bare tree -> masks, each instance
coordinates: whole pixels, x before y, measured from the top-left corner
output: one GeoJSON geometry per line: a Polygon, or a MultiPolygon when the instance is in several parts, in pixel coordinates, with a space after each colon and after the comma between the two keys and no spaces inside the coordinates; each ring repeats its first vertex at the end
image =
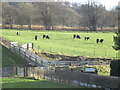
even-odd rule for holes
{"type": "MultiPolygon", "coordinates": [[[[20,3],[19,6],[19,8],[21,12],[20,11],[21,16],[20,14],[18,19],[20,19],[20,17],[23,21],[25,20],[25,22],[28,26],[30,30],[31,29],[31,25],[33,20],[34,12],[34,8],[32,4],[33,3],[20,3]],[[23,20],[23,19],[24,19],[24,20],[23,20]]],[[[22,24],[21,21],[20,23],[22,24]]]]}
{"type": "Polygon", "coordinates": [[[50,30],[53,25],[52,20],[52,16],[53,18],[52,13],[52,4],[49,2],[40,2],[39,5],[38,10],[40,17],[39,21],[40,20],[41,20],[43,25],[44,25],[44,26],[46,30],[50,30]]]}
{"type": "Polygon", "coordinates": [[[89,21],[88,19],[89,24],[88,22],[88,27],[89,27],[91,31],[96,31],[97,27],[97,11],[96,10],[97,6],[94,1],[93,3],[92,0],[90,3],[89,0],[88,1],[88,15],[89,21]]]}
{"type": "Polygon", "coordinates": [[[4,2],[3,4],[2,2],[2,22],[4,26],[7,24],[8,24],[10,29],[14,28],[13,27],[13,25],[15,22],[16,15],[18,14],[17,10],[14,6],[7,4],[9,3],[4,2]]]}

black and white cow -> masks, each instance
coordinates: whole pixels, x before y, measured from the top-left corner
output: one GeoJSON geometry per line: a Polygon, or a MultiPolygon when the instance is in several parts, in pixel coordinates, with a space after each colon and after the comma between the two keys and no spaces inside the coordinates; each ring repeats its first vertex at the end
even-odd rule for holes
{"type": "Polygon", "coordinates": [[[100,43],[98,42],[103,43],[104,39],[96,39],[96,43],[100,43]]]}
{"type": "Polygon", "coordinates": [[[18,35],[20,35],[20,32],[15,33],[18,35]]]}
{"type": "Polygon", "coordinates": [[[101,44],[104,40],[105,39],[100,39],[99,41],[101,44]]]}
{"type": "Polygon", "coordinates": [[[83,39],[88,40],[90,39],[90,37],[86,37],[83,39]]]}
{"type": "Polygon", "coordinates": [[[44,38],[49,39],[51,38],[47,35],[43,35],[43,39],[46,39],[44,38]]]}
{"type": "Polygon", "coordinates": [[[80,36],[75,34],[73,35],[73,39],[78,38],[76,39],[80,39],[80,36]]]}

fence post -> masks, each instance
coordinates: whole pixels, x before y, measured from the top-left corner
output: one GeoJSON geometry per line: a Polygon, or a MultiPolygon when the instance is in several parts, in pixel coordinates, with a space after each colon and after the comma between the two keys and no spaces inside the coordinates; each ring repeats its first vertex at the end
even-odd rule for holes
{"type": "Polygon", "coordinates": [[[19,50],[19,54],[21,54],[20,51],[20,47],[19,50]]]}
{"type": "Polygon", "coordinates": [[[34,43],[32,43],[32,49],[34,49],[34,43]]]}
{"type": "Polygon", "coordinates": [[[35,62],[37,62],[37,57],[36,55],[35,62]]]}
{"type": "Polygon", "coordinates": [[[26,52],[24,52],[24,57],[26,57],[26,52]]]}
{"type": "Polygon", "coordinates": [[[15,68],[15,75],[17,75],[17,65],[15,68]]]}
{"type": "Polygon", "coordinates": [[[29,53],[29,60],[31,60],[31,55],[29,53]]]}
{"type": "Polygon", "coordinates": [[[24,77],[26,77],[26,67],[23,67],[24,77]]]}
{"type": "Polygon", "coordinates": [[[29,50],[29,44],[27,44],[27,50],[29,50]]]}

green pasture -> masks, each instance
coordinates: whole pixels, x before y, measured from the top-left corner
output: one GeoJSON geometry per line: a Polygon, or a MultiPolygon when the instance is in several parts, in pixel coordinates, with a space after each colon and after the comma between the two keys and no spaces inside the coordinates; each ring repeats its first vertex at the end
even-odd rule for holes
{"type": "Polygon", "coordinates": [[[2,88],[79,88],[83,89],[81,87],[68,85],[69,84],[54,82],[56,81],[42,80],[37,80],[31,79],[17,78],[2,78],[2,82],[0,82],[2,84],[2,88]]]}
{"type": "Polygon", "coordinates": [[[19,42],[20,45],[28,43],[34,43],[34,48],[43,52],[47,52],[55,54],[59,54],[75,56],[80,55],[78,56],[93,57],[100,57],[109,58],[113,58],[117,57],[117,51],[116,51],[111,47],[114,45],[113,36],[115,33],[110,32],[106,33],[98,32],[86,32],[68,31],[45,31],[23,30],[17,30],[3,29],[2,32],[2,36],[7,39],[11,41],[19,42]],[[96,41],[97,38],[103,38],[105,41],[102,43],[97,44],[96,41]],[[81,39],[72,39],[74,33],[80,35],[81,39]],[[44,39],[43,40],[42,35],[45,34],[49,35],[50,39],[44,39]],[[86,41],[84,39],[85,36],[89,36],[90,38],[90,40],[86,41]],[[35,35],[37,35],[39,39],[36,42],[34,39],[35,35]],[[16,33],[17,31],[20,32],[20,36],[17,36],[16,33]]]}

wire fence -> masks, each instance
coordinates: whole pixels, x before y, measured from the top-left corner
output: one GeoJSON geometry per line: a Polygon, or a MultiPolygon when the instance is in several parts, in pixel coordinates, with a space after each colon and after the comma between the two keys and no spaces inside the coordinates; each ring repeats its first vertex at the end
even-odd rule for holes
{"type": "Polygon", "coordinates": [[[106,58],[110,58],[114,59],[118,58],[118,53],[119,55],[118,51],[108,50],[110,49],[99,50],[95,49],[91,50],[90,51],[88,47],[88,51],[86,47],[86,51],[85,49],[78,50],[80,49],[71,49],[65,48],[67,49],[63,48],[59,48],[58,46],[58,49],[56,49],[53,47],[43,48],[39,46],[38,47],[37,49],[41,51],[41,52],[45,52],[55,54],[67,55],[70,56],[68,55],[77,56],[92,57],[106,58]]]}

